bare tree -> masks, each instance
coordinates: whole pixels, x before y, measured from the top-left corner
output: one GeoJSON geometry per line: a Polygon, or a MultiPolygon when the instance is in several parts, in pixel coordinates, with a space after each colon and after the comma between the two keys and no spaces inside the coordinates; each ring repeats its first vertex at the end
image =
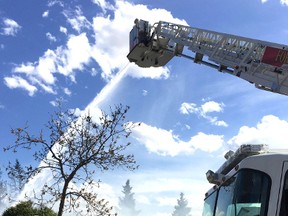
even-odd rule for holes
{"type": "MultiPolygon", "coordinates": [[[[27,180],[46,170],[50,171],[52,176],[52,180],[45,184],[41,190],[41,200],[44,195],[48,195],[48,202],[53,203],[59,202],[58,216],[61,216],[66,210],[79,212],[79,204],[85,202],[85,211],[80,212],[86,215],[111,215],[111,209],[106,201],[97,197],[97,195],[91,188],[95,182],[96,169],[101,172],[121,167],[130,170],[134,170],[138,168],[133,154],[126,154],[125,151],[130,143],[124,140],[129,137],[132,128],[139,124],[126,122],[125,118],[129,108],[121,105],[116,105],[113,110],[111,107],[109,115],[102,111],[102,115],[97,119],[89,113],[79,117],[69,110],[63,112],[60,105],[58,110],[52,115],[46,126],[49,136],[48,138],[44,138],[43,130],[37,137],[29,134],[28,127],[12,129],[11,133],[16,136],[15,144],[8,146],[5,150],[17,151],[17,149],[21,148],[33,150],[33,158],[41,164],[36,167],[28,166],[24,167],[21,176],[27,180]]],[[[11,171],[13,167],[9,166],[7,169],[11,171]]]]}

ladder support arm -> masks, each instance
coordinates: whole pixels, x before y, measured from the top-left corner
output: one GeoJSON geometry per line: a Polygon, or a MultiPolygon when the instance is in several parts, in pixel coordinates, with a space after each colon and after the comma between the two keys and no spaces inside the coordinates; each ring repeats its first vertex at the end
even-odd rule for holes
{"type": "Polygon", "coordinates": [[[152,26],[146,21],[136,19],[135,24],[130,33],[130,52],[127,56],[130,62],[134,62],[141,67],[158,67],[166,65],[174,56],[181,56],[193,60],[193,62],[202,64],[233,75],[255,84],[257,88],[288,95],[288,46],[280,44],[232,35],[203,29],[160,21],[152,26]],[[184,51],[184,47],[186,52],[191,52],[188,56],[184,51]]]}

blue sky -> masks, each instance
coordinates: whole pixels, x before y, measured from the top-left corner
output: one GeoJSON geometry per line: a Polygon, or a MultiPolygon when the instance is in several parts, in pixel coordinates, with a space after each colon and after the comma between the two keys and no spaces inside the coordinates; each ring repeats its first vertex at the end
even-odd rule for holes
{"type": "MultiPolygon", "coordinates": [[[[223,161],[222,155],[226,150],[244,143],[267,143],[273,148],[285,148],[287,144],[288,116],[287,111],[288,97],[259,90],[247,82],[204,66],[195,64],[184,58],[173,58],[165,68],[141,69],[127,60],[129,34],[135,18],[140,18],[154,23],[160,20],[190,25],[196,27],[279,43],[288,44],[288,0],[217,0],[186,1],[118,0],[113,1],[97,0],[84,0],[62,1],[58,0],[32,1],[0,0],[0,142],[2,147],[14,141],[9,128],[22,126],[28,121],[32,133],[39,132],[47,121],[57,99],[63,98],[65,109],[107,109],[110,105],[122,103],[131,107],[127,117],[132,121],[142,122],[142,126],[134,130],[131,139],[133,144],[130,151],[134,153],[140,169],[132,173],[122,170],[101,174],[95,178],[104,180],[98,192],[116,206],[125,180],[130,179],[135,195],[137,207],[143,215],[165,216],[171,214],[180,192],[184,192],[194,215],[200,215],[205,192],[210,186],[205,178],[205,172],[209,169],[216,170],[223,161]]],[[[28,152],[16,155],[0,152],[2,170],[8,161],[18,157],[22,163],[33,163],[28,152]]],[[[26,192],[34,185],[41,184],[41,177],[26,187],[26,192]]]]}

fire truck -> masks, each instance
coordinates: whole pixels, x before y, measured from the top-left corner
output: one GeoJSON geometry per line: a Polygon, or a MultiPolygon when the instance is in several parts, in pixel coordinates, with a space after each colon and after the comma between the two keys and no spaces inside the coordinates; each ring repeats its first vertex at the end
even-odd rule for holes
{"type": "MultiPolygon", "coordinates": [[[[130,34],[130,51],[126,58],[140,67],[158,67],[165,66],[174,56],[185,57],[198,64],[202,64],[247,81],[260,89],[288,96],[288,46],[280,44],[259,40],[223,33],[162,21],[150,25],[147,21],[136,19],[130,34]]],[[[206,174],[207,180],[214,185],[205,195],[203,212],[202,216],[288,216],[288,152],[284,150],[271,150],[266,144],[243,144],[235,152],[230,151],[225,154],[226,161],[216,172],[209,170],[206,174]]]]}
{"type": "Polygon", "coordinates": [[[215,186],[205,194],[205,199],[203,211],[203,216],[253,216],[288,216],[288,152],[284,150],[270,150],[268,146],[263,144],[253,145],[241,145],[235,152],[230,151],[225,154],[226,161],[223,164],[216,172],[209,170],[206,174],[207,180],[215,186]]]}

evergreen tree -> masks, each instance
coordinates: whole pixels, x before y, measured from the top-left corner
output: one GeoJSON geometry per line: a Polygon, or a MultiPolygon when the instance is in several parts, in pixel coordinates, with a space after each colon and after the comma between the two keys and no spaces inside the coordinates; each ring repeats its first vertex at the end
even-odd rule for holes
{"type": "Polygon", "coordinates": [[[125,185],[123,187],[123,191],[124,197],[123,198],[119,198],[119,207],[120,207],[119,211],[119,215],[122,216],[136,216],[141,212],[135,209],[135,204],[134,193],[132,193],[132,188],[130,185],[130,180],[127,180],[125,185]]]}
{"type": "Polygon", "coordinates": [[[190,212],[191,210],[191,208],[187,207],[188,203],[188,202],[184,197],[184,193],[181,192],[180,195],[180,199],[177,200],[177,205],[173,208],[175,208],[173,213],[172,216],[191,216],[190,212]]]}

